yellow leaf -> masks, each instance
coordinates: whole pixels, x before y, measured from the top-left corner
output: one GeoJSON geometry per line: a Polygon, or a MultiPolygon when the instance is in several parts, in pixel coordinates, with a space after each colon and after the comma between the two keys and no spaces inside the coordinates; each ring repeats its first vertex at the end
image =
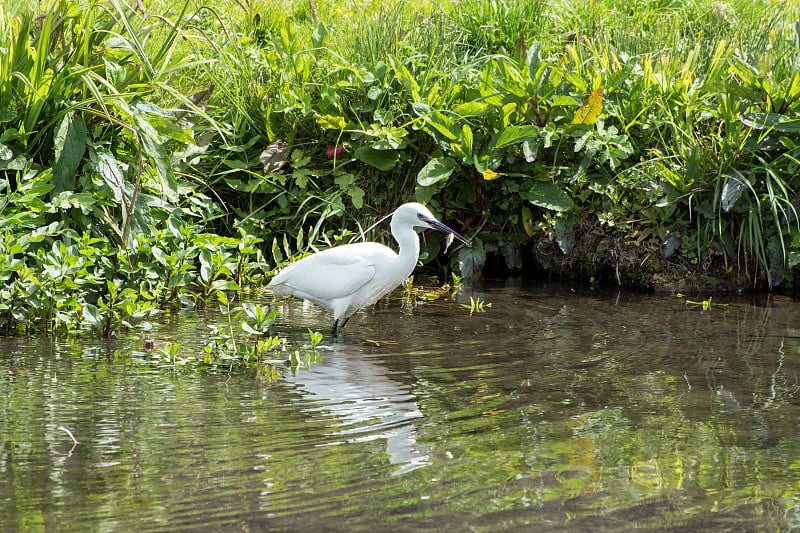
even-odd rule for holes
{"type": "Polygon", "coordinates": [[[571,121],[570,125],[578,125],[583,124],[590,125],[595,123],[602,110],[602,104],[603,88],[601,87],[591,93],[585,104],[577,109],[571,121]]]}
{"type": "Polygon", "coordinates": [[[482,173],[484,180],[493,180],[504,175],[503,173],[499,173],[489,169],[482,173]]]}
{"type": "Polygon", "coordinates": [[[328,114],[324,116],[317,116],[316,119],[318,124],[322,127],[328,129],[333,129],[344,130],[347,125],[347,120],[340,116],[335,117],[328,114]]]}

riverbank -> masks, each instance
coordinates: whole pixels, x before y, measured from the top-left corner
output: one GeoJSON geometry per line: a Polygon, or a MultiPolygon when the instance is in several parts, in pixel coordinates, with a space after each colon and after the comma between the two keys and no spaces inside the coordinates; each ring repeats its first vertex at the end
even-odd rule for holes
{"type": "MultiPolygon", "coordinates": [[[[0,66],[0,167],[4,197],[0,227],[0,330],[6,333],[94,330],[104,335],[140,324],[167,305],[204,306],[265,283],[277,267],[307,252],[356,239],[361,231],[405,201],[419,200],[473,243],[446,256],[437,238],[427,239],[422,262],[469,279],[498,264],[512,272],[539,267],[554,275],[659,290],[793,289],[800,260],[799,184],[800,152],[800,32],[798,7],[774,0],[658,4],[599,0],[593,4],[465,1],[447,3],[391,1],[329,3],[287,0],[210,7],[191,1],[176,7],[155,1],[129,6],[116,2],[84,8],[73,2],[54,2],[44,14],[22,4],[0,14],[0,46],[8,52],[0,66]]],[[[392,243],[386,227],[378,227],[368,238],[392,243]]]]}

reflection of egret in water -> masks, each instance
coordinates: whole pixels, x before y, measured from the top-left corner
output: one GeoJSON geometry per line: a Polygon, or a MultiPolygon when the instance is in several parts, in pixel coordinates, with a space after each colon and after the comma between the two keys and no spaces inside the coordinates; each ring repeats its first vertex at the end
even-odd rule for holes
{"type": "Polygon", "coordinates": [[[329,435],[342,437],[341,441],[330,442],[325,445],[370,441],[386,439],[386,451],[392,464],[398,466],[394,474],[404,473],[428,464],[428,452],[417,444],[417,432],[413,421],[423,416],[418,407],[410,386],[392,378],[393,371],[375,363],[369,361],[369,354],[362,353],[359,346],[343,344],[335,344],[332,352],[327,352],[307,371],[301,371],[293,380],[308,401],[313,402],[312,406],[304,407],[304,411],[310,413],[326,413],[331,418],[331,427],[338,429],[329,435]]]}

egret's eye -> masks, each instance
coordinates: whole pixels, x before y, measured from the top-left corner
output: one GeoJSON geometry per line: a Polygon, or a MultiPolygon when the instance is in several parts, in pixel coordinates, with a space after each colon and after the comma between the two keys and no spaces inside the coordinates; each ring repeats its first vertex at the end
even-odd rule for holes
{"type": "Polygon", "coordinates": [[[422,213],[418,213],[417,215],[418,219],[423,220],[425,219],[425,217],[422,213]]]}

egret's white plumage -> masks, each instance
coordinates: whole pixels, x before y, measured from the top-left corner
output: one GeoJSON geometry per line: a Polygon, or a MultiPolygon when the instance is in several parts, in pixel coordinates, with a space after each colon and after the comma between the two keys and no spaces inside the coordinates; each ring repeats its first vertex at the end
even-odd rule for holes
{"type": "Polygon", "coordinates": [[[286,267],[273,278],[268,286],[275,296],[296,296],[310,301],[334,312],[333,334],[335,335],[340,321],[343,328],[353,312],[372,304],[406,280],[414,270],[419,256],[419,238],[414,230],[415,226],[429,228],[451,233],[463,242],[469,244],[463,237],[437,220],[426,207],[418,203],[406,203],[396,209],[391,218],[391,231],[399,246],[399,254],[381,244],[369,242],[351,244],[328,249],[308,256],[286,267]]]}

